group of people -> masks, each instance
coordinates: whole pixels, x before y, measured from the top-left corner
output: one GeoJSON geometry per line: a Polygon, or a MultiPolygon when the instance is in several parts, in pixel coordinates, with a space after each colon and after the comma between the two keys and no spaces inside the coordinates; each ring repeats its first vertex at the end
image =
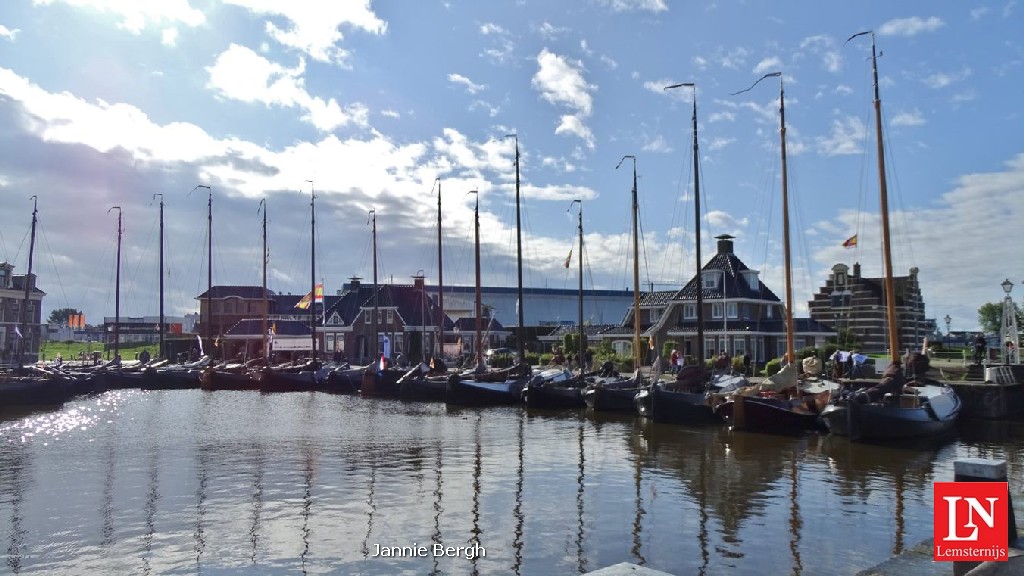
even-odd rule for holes
{"type": "Polygon", "coordinates": [[[593,350],[589,348],[584,351],[581,363],[579,353],[570,353],[566,356],[560,347],[556,347],[551,361],[551,365],[565,365],[570,367],[570,369],[580,367],[584,372],[588,372],[592,370],[593,362],[593,350]]]}
{"type": "Polygon", "coordinates": [[[830,358],[831,368],[831,375],[834,380],[844,378],[855,378],[862,377],[862,366],[868,357],[855,351],[846,351],[836,350],[830,358]]]}

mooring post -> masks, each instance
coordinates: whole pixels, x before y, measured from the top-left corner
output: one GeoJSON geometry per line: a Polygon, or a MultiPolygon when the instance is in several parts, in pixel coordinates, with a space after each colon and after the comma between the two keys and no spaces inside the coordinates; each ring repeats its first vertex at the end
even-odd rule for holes
{"type": "MultiPolygon", "coordinates": [[[[954,461],[954,482],[1008,482],[1006,460],[999,460],[972,458],[962,458],[954,461]]],[[[1008,513],[1007,523],[1008,535],[1008,545],[1013,546],[1017,540],[1017,531],[1012,500],[1012,491],[1008,489],[1007,509],[1008,513]]],[[[963,576],[971,570],[981,564],[981,562],[953,562],[953,576],[963,576]]]]}

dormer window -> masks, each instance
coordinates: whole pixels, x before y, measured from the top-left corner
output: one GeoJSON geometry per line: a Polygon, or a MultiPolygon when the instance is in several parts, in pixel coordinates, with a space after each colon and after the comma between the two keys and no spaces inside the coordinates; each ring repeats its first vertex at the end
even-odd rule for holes
{"type": "Polygon", "coordinates": [[[696,319],[697,315],[697,309],[696,304],[683,304],[683,319],[696,319]]]}
{"type": "Polygon", "coordinates": [[[722,302],[713,302],[712,305],[712,319],[719,319],[723,318],[724,311],[724,307],[722,302]]]}
{"type": "Polygon", "coordinates": [[[717,288],[718,284],[718,275],[717,271],[707,271],[703,272],[702,279],[703,279],[702,284],[704,289],[713,289],[717,288]]]}

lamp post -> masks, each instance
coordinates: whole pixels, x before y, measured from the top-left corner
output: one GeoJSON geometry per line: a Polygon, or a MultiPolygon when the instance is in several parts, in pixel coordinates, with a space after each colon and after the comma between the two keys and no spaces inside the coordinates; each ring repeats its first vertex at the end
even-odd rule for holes
{"type": "Polygon", "coordinates": [[[946,334],[946,338],[944,344],[944,348],[948,348],[950,333],[950,325],[952,319],[949,314],[946,314],[944,318],[945,323],[947,328],[946,334]]]}
{"type": "Polygon", "coordinates": [[[1000,346],[1004,364],[1017,364],[1018,330],[1014,303],[1010,294],[1014,284],[1007,278],[1001,285],[1005,293],[1003,308],[1003,316],[1000,333],[1000,346]]]}

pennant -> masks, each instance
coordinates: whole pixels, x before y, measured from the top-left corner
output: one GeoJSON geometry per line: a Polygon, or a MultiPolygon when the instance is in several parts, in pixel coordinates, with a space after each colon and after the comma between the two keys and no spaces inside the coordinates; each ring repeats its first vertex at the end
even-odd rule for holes
{"type": "Polygon", "coordinates": [[[196,337],[198,342],[200,356],[204,355],[202,339],[201,338],[197,333],[196,337]]]}
{"type": "Polygon", "coordinates": [[[385,370],[386,364],[385,356],[382,353],[379,364],[379,370],[377,371],[381,372],[385,370]]]}
{"type": "Polygon", "coordinates": [[[856,247],[858,238],[857,233],[843,242],[842,246],[845,248],[856,247]]]}
{"type": "Polygon", "coordinates": [[[14,331],[18,338],[23,338],[23,336],[18,326],[14,326],[14,331]]]}
{"type": "Polygon", "coordinates": [[[564,266],[565,268],[569,268],[572,257],[572,248],[571,248],[569,253],[564,262],[564,266]]]}

